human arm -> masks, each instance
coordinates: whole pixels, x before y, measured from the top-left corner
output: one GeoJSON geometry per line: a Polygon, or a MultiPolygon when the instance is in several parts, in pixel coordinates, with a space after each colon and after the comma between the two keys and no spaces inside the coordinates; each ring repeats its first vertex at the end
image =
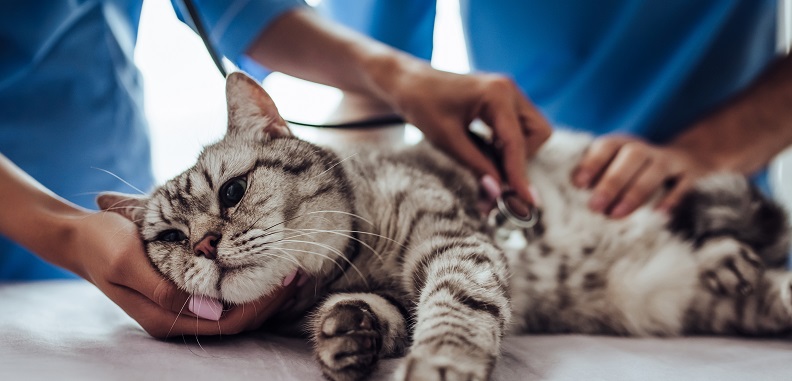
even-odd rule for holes
{"type": "Polygon", "coordinates": [[[20,244],[49,262],[72,271],[95,285],[153,336],[162,338],[184,334],[212,335],[233,333],[256,328],[281,305],[293,290],[289,288],[254,302],[246,308],[237,307],[227,312],[217,321],[199,319],[187,311],[188,295],[166,280],[153,268],[143,250],[135,225],[119,215],[107,212],[94,213],[80,208],[58,197],[25,173],[0,153],[0,209],[0,234],[20,244]]]}
{"type": "Polygon", "coordinates": [[[512,81],[502,76],[490,74],[462,75],[434,70],[426,63],[323,19],[307,8],[288,12],[277,19],[264,30],[248,48],[247,54],[269,68],[305,79],[378,99],[421,129],[427,138],[480,175],[489,174],[499,181],[506,180],[525,200],[531,200],[525,169],[525,160],[548,138],[550,131],[549,125],[534,106],[522,95],[512,81]],[[480,118],[493,129],[496,139],[500,142],[503,166],[507,179],[502,179],[495,166],[477,150],[464,131],[475,118],[480,118]]]}
{"type": "Polygon", "coordinates": [[[621,136],[611,136],[598,139],[587,153],[573,176],[574,183],[580,187],[593,187],[593,195],[589,206],[596,211],[607,212],[615,218],[626,216],[645,202],[654,191],[670,181],[673,185],[657,205],[659,209],[667,211],[673,208],[697,179],[709,173],[720,171],[730,171],[751,175],[767,165],[772,158],[792,143],[792,108],[788,107],[792,99],[792,57],[786,56],[773,64],[748,88],[715,111],[696,122],[682,134],[664,146],[654,146],[638,139],[621,136]]]}

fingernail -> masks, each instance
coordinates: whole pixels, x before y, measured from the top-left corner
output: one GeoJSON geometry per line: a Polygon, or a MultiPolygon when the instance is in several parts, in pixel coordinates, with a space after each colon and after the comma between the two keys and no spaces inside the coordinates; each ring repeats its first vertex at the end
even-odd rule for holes
{"type": "Polygon", "coordinates": [[[589,207],[592,211],[600,213],[604,211],[608,204],[608,198],[601,194],[593,194],[589,202],[589,207]]]}
{"type": "Polygon", "coordinates": [[[630,209],[630,205],[624,203],[620,203],[611,211],[610,216],[614,218],[620,218],[625,216],[629,213],[630,209]]]}
{"type": "Polygon", "coordinates": [[[543,203],[536,189],[533,185],[532,185],[528,187],[528,189],[529,193],[533,201],[534,206],[539,207],[541,207],[543,203]]]}
{"type": "Polygon", "coordinates": [[[487,194],[489,199],[492,200],[496,199],[501,193],[501,188],[495,178],[490,175],[484,175],[480,181],[482,187],[487,194]]]}
{"type": "Polygon", "coordinates": [[[585,170],[578,170],[574,177],[574,182],[577,187],[586,187],[590,182],[592,177],[590,172],[585,170]]]}
{"type": "Polygon", "coordinates": [[[188,309],[193,313],[199,317],[204,319],[216,321],[219,320],[222,314],[223,307],[221,303],[216,299],[203,296],[197,296],[193,295],[190,298],[188,309]]]}
{"type": "Polygon", "coordinates": [[[294,280],[297,274],[297,270],[295,270],[283,279],[282,285],[285,287],[289,286],[294,280]]]}

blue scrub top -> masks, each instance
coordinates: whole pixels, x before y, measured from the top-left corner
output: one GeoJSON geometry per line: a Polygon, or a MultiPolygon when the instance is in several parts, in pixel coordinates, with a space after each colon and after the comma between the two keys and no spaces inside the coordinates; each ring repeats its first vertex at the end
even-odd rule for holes
{"type": "MultiPolygon", "coordinates": [[[[136,192],[114,177],[100,170],[108,170],[144,191],[152,188],[153,180],[147,125],[144,117],[142,79],[132,59],[143,0],[69,1],[28,0],[3,2],[0,6],[0,142],[0,152],[55,193],[83,207],[95,208],[94,199],[99,191],[136,192]]],[[[231,60],[240,62],[247,47],[274,18],[292,8],[304,5],[301,0],[241,0],[233,1],[207,0],[195,1],[214,45],[231,60]]],[[[0,236],[0,280],[25,280],[76,277],[71,273],[48,264],[0,236]]]]}
{"type": "MultiPolygon", "coordinates": [[[[565,126],[600,134],[617,132],[636,135],[655,143],[667,142],[704,115],[748,85],[776,56],[776,0],[607,0],[599,1],[577,0],[534,1],[522,0],[461,0],[461,13],[472,69],[508,73],[554,125],[565,126]]],[[[332,18],[381,41],[425,59],[431,58],[435,2],[424,0],[324,0],[321,6],[332,18]]]]}
{"type": "MultiPolygon", "coordinates": [[[[599,134],[617,132],[637,135],[656,143],[666,142],[726,99],[745,87],[776,57],[776,0],[608,0],[598,1],[576,0],[535,1],[517,0],[461,0],[462,21],[473,70],[508,73],[554,125],[569,126],[599,134]]],[[[319,7],[338,21],[395,47],[425,59],[431,58],[435,2],[426,0],[324,0],[319,7]]]]}

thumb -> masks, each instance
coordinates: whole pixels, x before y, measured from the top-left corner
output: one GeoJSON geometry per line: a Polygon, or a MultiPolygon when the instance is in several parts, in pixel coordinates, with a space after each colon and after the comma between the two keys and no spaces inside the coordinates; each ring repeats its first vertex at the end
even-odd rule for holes
{"type": "Polygon", "coordinates": [[[177,313],[183,313],[190,310],[191,305],[190,301],[191,295],[180,289],[174,284],[162,276],[151,264],[142,251],[136,253],[129,253],[124,273],[122,278],[116,280],[116,283],[138,292],[165,310],[177,313]]]}

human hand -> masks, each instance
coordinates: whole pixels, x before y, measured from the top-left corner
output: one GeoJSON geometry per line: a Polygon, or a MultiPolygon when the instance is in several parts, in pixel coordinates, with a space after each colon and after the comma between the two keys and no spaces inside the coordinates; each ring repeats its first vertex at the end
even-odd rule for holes
{"type": "Polygon", "coordinates": [[[695,180],[714,170],[710,165],[681,149],[668,146],[655,146],[634,137],[616,135],[596,138],[573,173],[573,184],[582,188],[593,188],[592,196],[589,202],[589,208],[596,212],[605,213],[614,218],[619,218],[627,216],[647,201],[651,195],[664,186],[669,188],[656,205],[657,209],[667,212],[677,205],[683,196],[693,185],[695,180]]]}
{"type": "Polygon", "coordinates": [[[549,124],[531,102],[525,97],[511,80],[503,76],[494,74],[480,74],[462,75],[435,70],[427,65],[420,65],[411,69],[399,79],[393,81],[394,85],[390,93],[393,106],[411,123],[420,129],[428,140],[470,168],[479,176],[490,175],[499,183],[505,181],[525,200],[536,204],[540,202],[530,187],[526,170],[526,159],[534,155],[541,145],[549,138],[551,131],[549,124]],[[470,123],[479,118],[493,130],[493,138],[506,179],[502,178],[496,166],[478,150],[467,134],[470,123]]]}
{"type": "MultiPolygon", "coordinates": [[[[146,332],[158,339],[182,335],[205,335],[234,334],[258,328],[294,294],[297,282],[255,301],[234,307],[224,312],[217,321],[200,318],[189,311],[190,295],[180,290],[171,282],[162,277],[151,264],[145,253],[135,225],[125,218],[113,212],[90,213],[74,219],[73,239],[66,240],[71,253],[77,253],[73,270],[96,286],[131,317],[139,323],[146,332]]],[[[211,303],[205,299],[196,299],[196,303],[211,303]]],[[[223,308],[218,304],[213,308],[223,308]]]]}

